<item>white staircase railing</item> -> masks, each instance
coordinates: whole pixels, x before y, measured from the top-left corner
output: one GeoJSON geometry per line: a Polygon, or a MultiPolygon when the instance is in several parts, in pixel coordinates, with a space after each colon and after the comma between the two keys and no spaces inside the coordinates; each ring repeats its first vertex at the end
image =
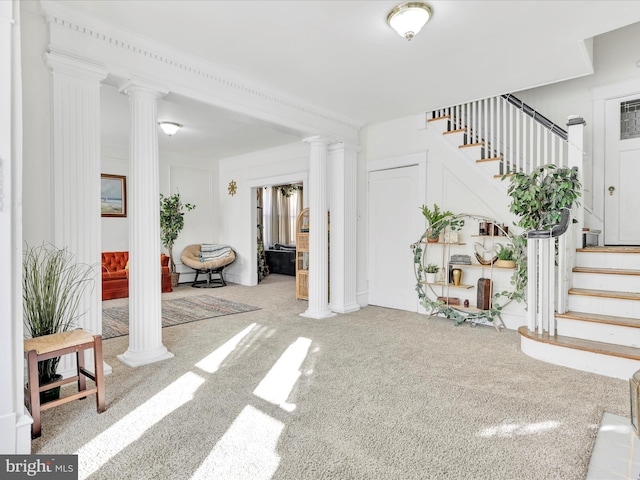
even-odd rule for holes
{"type": "Polygon", "coordinates": [[[501,173],[519,172],[528,173],[542,165],[553,164],[559,167],[568,167],[568,153],[567,132],[510,94],[497,97],[489,98],[431,111],[431,118],[449,117],[449,131],[465,131],[467,138],[465,144],[483,144],[483,159],[501,159],[501,173]]]}
{"type": "MultiPolygon", "coordinates": [[[[482,147],[482,159],[493,159],[500,162],[500,174],[506,174],[517,172],[528,174],[538,167],[551,164],[561,168],[577,168],[580,184],[583,185],[583,140],[585,121],[581,118],[570,117],[566,131],[512,95],[503,95],[443,108],[427,113],[427,119],[448,119],[448,132],[455,131],[465,133],[465,145],[478,145],[482,147]]],[[[567,308],[567,296],[571,281],[571,272],[575,264],[575,250],[582,246],[582,228],[584,224],[584,210],[581,205],[573,209],[570,216],[577,222],[568,224],[568,234],[558,236],[558,256],[554,254],[555,239],[538,239],[528,242],[528,328],[533,332],[556,334],[555,312],[564,313],[567,308]]],[[[584,187],[578,196],[583,199],[584,187]]]]}

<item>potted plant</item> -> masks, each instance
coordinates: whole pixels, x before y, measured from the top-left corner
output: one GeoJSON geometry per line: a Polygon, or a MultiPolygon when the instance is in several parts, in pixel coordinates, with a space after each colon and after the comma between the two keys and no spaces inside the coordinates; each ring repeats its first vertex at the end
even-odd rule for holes
{"type": "MultiPolygon", "coordinates": [[[[87,288],[93,285],[95,274],[94,269],[88,265],[75,263],[72,254],[65,249],[60,249],[50,245],[44,244],[37,247],[26,247],[23,256],[23,314],[27,335],[32,338],[68,331],[75,326],[75,322],[84,312],[78,312],[81,299],[87,288]]],[[[60,378],[56,373],[60,357],[39,362],[38,369],[40,385],[48,384],[60,378]]],[[[41,403],[55,399],[59,394],[59,388],[41,392],[41,403]]]]}
{"type": "Polygon", "coordinates": [[[440,268],[438,265],[432,263],[427,265],[425,269],[426,275],[426,282],[429,283],[435,283],[436,281],[436,274],[439,272],[440,268]]]}
{"type": "Polygon", "coordinates": [[[448,225],[452,231],[458,230],[464,226],[464,220],[457,217],[450,211],[441,211],[438,205],[434,204],[432,209],[426,205],[422,205],[421,210],[429,225],[429,229],[427,231],[427,242],[438,242],[440,234],[448,225]]]}
{"type": "Polygon", "coordinates": [[[176,271],[172,249],[180,233],[184,227],[184,209],[191,211],[196,206],[188,203],[182,204],[179,192],[169,196],[160,195],[160,215],[161,239],[164,246],[168,250],[172,287],[178,286],[179,275],[176,271]]]}
{"type": "Polygon", "coordinates": [[[514,245],[506,245],[500,244],[499,249],[497,253],[498,258],[496,264],[498,267],[505,268],[515,268],[515,255],[516,253],[514,245]]]}
{"type": "MultiPolygon", "coordinates": [[[[529,174],[517,172],[510,176],[503,175],[502,180],[509,178],[510,183],[507,192],[511,199],[510,211],[518,216],[519,220],[515,225],[526,231],[533,230],[549,230],[561,220],[563,209],[579,205],[580,185],[577,168],[556,167],[552,164],[539,166],[529,174]]],[[[527,283],[527,238],[523,235],[511,236],[514,245],[516,269],[511,282],[515,285],[516,294],[514,298],[523,299],[527,283]]]]}

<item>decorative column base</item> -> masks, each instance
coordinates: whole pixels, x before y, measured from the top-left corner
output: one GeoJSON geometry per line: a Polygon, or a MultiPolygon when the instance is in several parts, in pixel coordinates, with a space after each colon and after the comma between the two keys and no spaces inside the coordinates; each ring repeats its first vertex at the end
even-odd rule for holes
{"type": "Polygon", "coordinates": [[[142,352],[137,352],[128,350],[124,353],[117,356],[118,359],[124,364],[130,367],[138,367],[144,365],[153,363],[174,357],[174,354],[168,351],[166,347],[162,346],[154,350],[146,350],[142,352]]]}
{"type": "Polygon", "coordinates": [[[321,319],[333,317],[337,315],[337,314],[328,309],[327,310],[314,312],[308,310],[301,314],[300,315],[300,316],[308,318],[317,319],[321,319]]]}

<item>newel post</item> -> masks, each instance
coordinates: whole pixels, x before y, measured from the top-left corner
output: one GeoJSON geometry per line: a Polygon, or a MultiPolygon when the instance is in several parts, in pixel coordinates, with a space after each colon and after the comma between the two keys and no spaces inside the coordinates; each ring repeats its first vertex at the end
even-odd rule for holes
{"type": "Polygon", "coordinates": [[[580,197],[581,206],[574,208],[573,216],[577,221],[577,225],[575,229],[575,243],[577,248],[582,248],[582,238],[581,231],[584,226],[584,162],[583,158],[584,144],[584,130],[586,123],[583,118],[575,116],[570,116],[567,123],[568,139],[568,168],[578,167],[578,178],[580,182],[580,197]]]}

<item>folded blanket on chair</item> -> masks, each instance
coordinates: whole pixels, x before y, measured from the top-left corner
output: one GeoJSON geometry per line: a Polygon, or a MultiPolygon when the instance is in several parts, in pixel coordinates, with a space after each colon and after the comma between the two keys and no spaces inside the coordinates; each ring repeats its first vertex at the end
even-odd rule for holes
{"type": "Polygon", "coordinates": [[[231,248],[227,245],[221,244],[201,244],[201,249],[200,247],[201,252],[214,252],[218,250],[226,249],[231,248]]]}
{"type": "Polygon", "coordinates": [[[231,247],[224,245],[207,245],[208,248],[204,250],[201,248],[206,245],[201,245],[200,262],[209,262],[219,260],[217,259],[228,257],[231,253],[231,247]]]}

